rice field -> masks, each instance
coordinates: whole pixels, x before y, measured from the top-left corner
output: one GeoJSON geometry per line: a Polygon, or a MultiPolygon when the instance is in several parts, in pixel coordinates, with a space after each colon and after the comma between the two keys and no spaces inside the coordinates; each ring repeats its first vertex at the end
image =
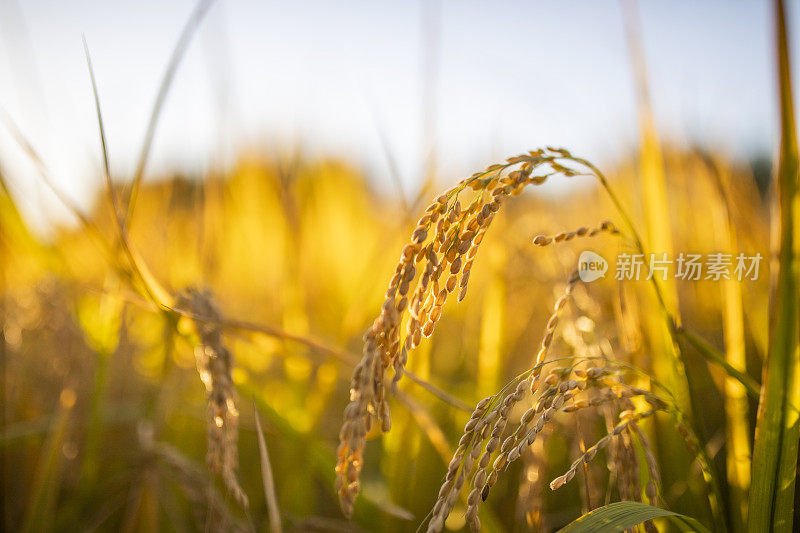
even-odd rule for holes
{"type": "MultiPolygon", "coordinates": [[[[800,387],[800,178],[783,1],[775,0],[773,47],[781,133],[770,172],[744,158],[662,141],[643,105],[639,144],[603,169],[566,147],[526,147],[465,176],[434,175],[411,202],[377,189],[368,171],[347,159],[246,151],[224,173],[142,180],[150,141],[131,180],[113,176],[108,163],[100,93],[95,89],[105,185],[85,213],[63,198],[79,223],[58,228],[48,240],[33,231],[0,173],[0,249],[3,388],[2,465],[4,531],[627,531],[796,531],[800,387]]],[[[2,121],[50,187],[56,187],[32,140],[4,113],[2,121]]]]}

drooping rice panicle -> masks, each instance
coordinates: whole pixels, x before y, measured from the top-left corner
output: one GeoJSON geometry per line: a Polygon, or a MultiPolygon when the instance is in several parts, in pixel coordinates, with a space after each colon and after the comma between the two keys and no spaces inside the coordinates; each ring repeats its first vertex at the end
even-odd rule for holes
{"type": "MultiPolygon", "coordinates": [[[[582,360],[578,358],[577,363],[567,367],[551,367],[546,374],[542,372],[543,365],[522,376],[495,396],[487,399],[489,408],[473,416],[468,424],[441,489],[428,526],[428,532],[440,532],[447,517],[452,510],[459,492],[468,479],[470,488],[466,501],[465,520],[474,532],[480,529],[479,510],[500,475],[510,464],[524,456],[539,439],[546,427],[551,427],[557,413],[575,414],[579,410],[599,407],[614,402],[622,408],[621,422],[611,429],[607,435],[592,447],[587,449],[565,474],[556,479],[554,487],[560,486],[572,479],[580,465],[586,464],[603,448],[617,444],[622,445],[624,437],[633,431],[637,421],[659,411],[668,409],[668,403],[652,391],[626,384],[613,364],[606,367],[580,367],[582,360]],[[532,407],[522,414],[514,430],[505,437],[502,430],[510,421],[509,408],[529,395],[533,397],[532,407]],[[636,411],[629,399],[634,397],[641,397],[650,406],[646,411],[636,411]]],[[[624,449],[625,461],[614,467],[625,470],[626,482],[633,488],[638,481],[629,478],[636,465],[636,456],[629,456],[633,449],[624,449]]]]}
{"type": "Polygon", "coordinates": [[[386,399],[386,373],[390,367],[394,370],[392,385],[401,379],[410,351],[420,344],[422,338],[432,335],[449,295],[458,289],[457,300],[465,298],[472,266],[481,242],[496,213],[508,198],[520,194],[527,185],[540,185],[553,175],[576,176],[580,172],[565,165],[565,161],[579,164],[565,149],[547,148],[510,158],[504,163],[492,165],[462,181],[436,198],[418,221],[409,243],[404,246],[387,290],[380,314],[364,336],[363,355],[352,376],[349,403],[345,410],[337,457],[337,490],[344,515],[351,516],[358,491],[366,435],[375,420],[383,432],[390,431],[391,417],[386,399]],[[462,201],[461,194],[471,197],[462,201]]]}
{"type": "Polygon", "coordinates": [[[188,311],[199,318],[192,320],[201,342],[195,348],[196,363],[198,372],[207,392],[208,419],[207,424],[207,437],[208,441],[207,462],[212,472],[219,475],[234,498],[246,509],[248,505],[248,499],[238,481],[238,426],[239,412],[236,404],[237,398],[232,376],[234,361],[233,355],[224,344],[222,338],[221,315],[209,291],[190,288],[179,295],[177,303],[180,308],[188,311]]]}

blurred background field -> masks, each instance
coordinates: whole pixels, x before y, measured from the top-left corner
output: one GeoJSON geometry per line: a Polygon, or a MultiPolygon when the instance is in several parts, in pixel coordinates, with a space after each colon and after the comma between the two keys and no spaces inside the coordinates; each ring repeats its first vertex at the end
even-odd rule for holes
{"type": "MultiPolygon", "coordinates": [[[[634,248],[626,237],[605,236],[539,249],[531,244],[533,236],[622,221],[595,181],[582,176],[537,188],[509,201],[491,227],[477,257],[465,301],[448,303],[436,333],[410,355],[408,367],[423,384],[405,379],[392,403],[393,431],[370,436],[360,498],[352,522],[342,516],[334,489],[335,452],[352,371],[361,354],[362,336],[378,312],[399,254],[430,199],[462,177],[449,171],[471,172],[536,145],[518,145],[508,154],[486,149],[487,158],[437,166],[421,159],[419,179],[392,181],[391,170],[369,164],[371,155],[335,154],[297,143],[293,149],[253,141],[231,149],[228,164],[157,165],[138,190],[127,237],[130,248],[171,298],[190,287],[210,289],[224,319],[224,341],[236,360],[233,378],[238,393],[240,482],[251,503],[247,513],[206,466],[207,434],[206,392],[195,367],[197,336],[191,318],[158,304],[123,251],[100,173],[92,174],[95,185],[77,201],[90,224],[41,221],[50,217],[29,214],[55,202],[35,199],[24,166],[25,151],[15,147],[14,164],[0,166],[0,268],[2,273],[3,373],[2,483],[4,526],[7,531],[122,531],[267,530],[269,513],[263,489],[255,416],[261,416],[283,527],[289,531],[414,531],[430,510],[471,407],[530,366],[548,318],[581,251],[590,249],[609,259],[634,248]]],[[[655,252],[769,254],[769,203],[774,193],[769,141],[748,152],[705,138],[665,142],[654,125],[648,97],[629,101],[632,136],[622,138],[608,155],[599,150],[602,168],[655,252]]],[[[480,513],[489,531],[555,531],[591,508],[618,499],[604,464],[592,465],[584,480],[553,493],[546,484],[566,469],[584,442],[594,442],[608,430],[600,418],[589,415],[558,420],[545,445],[502,478],[480,513]]],[[[618,283],[610,272],[606,279],[577,287],[558,332],[551,356],[598,355],[629,361],[669,383],[670,372],[658,332],[662,317],[645,281],[618,283]]],[[[680,319],[757,382],[768,343],[768,261],[757,280],[741,283],[677,282],[671,287],[680,319]]],[[[721,478],[731,524],[738,524],[737,493],[748,488],[728,462],[733,445],[749,450],[757,400],[726,387],[726,374],[684,345],[691,387],[701,407],[696,426],[721,478]],[[732,436],[727,410],[737,407],[746,435],[732,436]]],[[[703,478],[666,417],[645,423],[661,465],[663,498],[669,508],[711,523],[703,478]]],[[[125,200],[131,181],[115,175],[113,196],[125,200]]],[[[462,506],[447,521],[449,531],[465,528],[462,506]]],[[[45,170],[57,187],[81,195],[45,170]]],[[[765,99],[762,114],[768,117],[774,104],[765,99]]]]}
{"type": "MultiPolygon", "coordinates": [[[[352,367],[360,350],[360,337],[376,313],[399,249],[413,228],[412,214],[394,199],[374,193],[358,169],[341,161],[274,160],[245,156],[230,176],[209,176],[203,182],[177,177],[143,187],[129,239],[158,279],[174,293],[188,286],[210,287],[226,318],[274,328],[274,334],[232,329],[225,338],[235,357],[241,416],[241,479],[252,503],[251,515],[258,527],[265,519],[253,410],[254,402],[262,414],[282,516],[295,530],[352,528],[340,518],[332,483],[335,443],[352,367]],[[342,357],[284,337],[283,332],[310,339],[341,352],[342,357]]],[[[6,192],[3,197],[3,243],[6,415],[4,433],[6,519],[9,526],[34,521],[33,529],[111,529],[194,528],[189,492],[213,480],[203,467],[206,444],[205,393],[196,371],[188,321],[159,311],[110,267],[107,255],[89,230],[63,229],[47,244],[31,235],[6,192]],[[198,469],[190,484],[142,440],[144,431],[198,469]]],[[[494,391],[529,365],[540,340],[541,330],[579,252],[589,248],[609,258],[631,248],[612,236],[540,250],[530,244],[534,235],[595,224],[613,212],[591,181],[567,193],[528,193],[515,200],[493,225],[477,261],[468,298],[447,311],[436,334],[410,357],[409,369],[470,405],[494,391]]],[[[396,406],[394,431],[370,444],[363,501],[354,522],[366,530],[407,530],[428,512],[466,415],[408,380],[400,387],[409,398],[396,406]]],[[[750,167],[698,152],[666,151],[675,247],[703,254],[722,249],[730,215],[740,249],[767,255],[765,208],[750,167]],[[730,212],[719,190],[722,180],[729,180],[730,212]]],[[[636,296],[645,281],[621,286],[609,279],[580,287],[554,354],[569,355],[585,346],[606,355],[619,353],[648,369],[655,361],[641,322],[659,314],[636,296]]],[[[683,320],[722,347],[723,301],[717,282],[679,284],[683,320]]],[[[679,509],[703,513],[702,487],[686,486],[689,456],[679,448],[665,448],[671,467],[664,472],[666,500],[679,509]]],[[[748,310],[743,333],[751,353],[764,354],[766,327],[764,277],[743,286],[743,306],[748,310]]],[[[517,503],[516,471],[490,506],[506,531],[531,527],[517,503]]],[[[542,521],[549,530],[578,515],[582,507],[577,493],[552,494],[545,487],[542,521]]],[[[725,444],[719,393],[710,383],[699,383],[709,440],[721,449],[725,444]]],[[[556,472],[568,462],[568,449],[555,433],[547,447],[548,472],[556,472]]],[[[93,215],[110,243],[114,237],[107,202],[100,199],[93,215]]],[[[619,190],[634,191],[632,162],[612,174],[619,190]]],[[[241,520],[234,501],[218,490],[230,512],[241,520]]],[[[600,429],[587,422],[583,430],[587,440],[600,429]]],[[[567,422],[562,431],[572,435],[577,429],[567,422]]]]}

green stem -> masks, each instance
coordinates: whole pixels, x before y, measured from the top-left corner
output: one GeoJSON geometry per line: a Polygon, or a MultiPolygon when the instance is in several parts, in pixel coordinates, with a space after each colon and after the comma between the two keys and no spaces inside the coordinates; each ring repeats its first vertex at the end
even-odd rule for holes
{"type": "Polygon", "coordinates": [[[797,298],[800,293],[800,189],[797,184],[800,166],[793,108],[788,40],[786,33],[784,6],[782,0],[774,0],[776,29],[781,117],[781,143],[778,176],[780,239],[778,274],[770,312],[770,342],[758,411],[753,457],[748,530],[754,532],[790,532],[793,527],[794,499],[798,444],[800,429],[797,407],[800,403],[800,339],[800,303],[797,298]]]}
{"type": "Polygon", "coordinates": [[[757,381],[747,374],[737,369],[726,361],[723,356],[711,345],[704,339],[684,327],[677,327],[676,332],[680,335],[707,360],[724,368],[728,375],[741,383],[745,388],[750,396],[756,399],[759,398],[761,386],[757,381]]]}
{"type": "MultiPolygon", "coordinates": [[[[692,429],[695,434],[700,434],[695,424],[694,416],[699,410],[688,379],[682,354],[680,350],[676,332],[677,319],[668,308],[660,286],[656,280],[655,276],[648,276],[664,318],[666,329],[671,341],[671,353],[678,381],[676,385],[680,388],[677,397],[684,400],[682,407],[688,408],[692,416],[687,423],[692,429]]],[[[584,159],[570,156],[565,158],[573,161],[590,169],[604,189],[627,228],[639,254],[646,255],[642,239],[637,231],[633,222],[604,175],[595,165],[584,159]]],[[[708,457],[701,442],[699,453],[705,463],[704,473],[709,477],[708,482],[713,491],[709,494],[709,502],[717,531],[728,531],[721,507],[723,501],[719,485],[719,478],[713,464],[708,457]]]]}

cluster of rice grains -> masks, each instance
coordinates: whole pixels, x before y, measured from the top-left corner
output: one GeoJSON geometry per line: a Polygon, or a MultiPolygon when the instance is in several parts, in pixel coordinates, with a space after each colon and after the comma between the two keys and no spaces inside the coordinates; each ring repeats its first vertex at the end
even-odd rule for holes
{"type": "MultiPolygon", "coordinates": [[[[619,442],[626,441],[622,448],[633,450],[630,439],[637,438],[642,446],[649,475],[645,493],[652,504],[657,504],[659,475],[654,456],[646,439],[637,424],[641,420],[668,408],[668,403],[651,391],[627,384],[623,378],[626,368],[605,360],[605,366],[594,366],[594,360],[582,360],[568,367],[554,367],[555,361],[538,365],[498,393],[479,402],[466,425],[463,435],[451,462],[428,523],[428,532],[440,532],[466,483],[470,489],[467,499],[466,520],[472,531],[480,531],[479,506],[487,499],[501,472],[524,455],[542,435],[547,427],[556,423],[554,417],[559,413],[575,413],[581,410],[613,405],[619,408],[618,421],[605,436],[583,452],[564,474],[551,481],[550,489],[557,490],[573,479],[581,466],[590,463],[601,450],[614,446],[619,449],[619,442]],[[507,432],[513,408],[526,398],[531,399],[531,406],[519,417],[516,427],[507,432]],[[634,397],[642,398],[639,407],[632,401],[634,397]]],[[[639,476],[638,457],[635,452],[630,456],[619,453],[614,467],[630,478],[639,476]]]]}
{"type": "Polygon", "coordinates": [[[532,241],[534,245],[542,247],[555,243],[567,242],[577,237],[594,237],[604,232],[615,236],[621,234],[611,221],[605,221],[596,228],[591,228],[581,227],[576,230],[568,232],[562,232],[551,236],[543,235],[536,236],[532,241]]]}
{"type": "Polygon", "coordinates": [[[521,192],[528,184],[540,185],[553,175],[575,176],[580,173],[564,164],[581,162],[562,149],[547,148],[510,158],[505,163],[494,165],[465,179],[435,199],[420,219],[409,243],[403,249],[379,316],[364,336],[363,356],[352,377],[349,404],[345,410],[336,467],[337,478],[336,487],[344,514],[351,517],[355,499],[359,491],[359,479],[367,433],[376,420],[384,433],[391,428],[391,418],[385,390],[402,377],[409,351],[432,334],[448,296],[457,290],[458,302],[465,297],[470,273],[478,248],[492,220],[506,199],[521,192]],[[392,382],[386,384],[386,375],[389,368],[395,370],[392,382]],[[405,335],[402,326],[406,310],[405,335]]]}
{"type": "Polygon", "coordinates": [[[237,479],[238,463],[238,422],[239,414],[236,404],[236,392],[232,377],[234,362],[232,354],[222,342],[221,315],[209,291],[190,288],[184,291],[177,299],[177,305],[181,310],[189,312],[194,318],[193,323],[201,342],[195,348],[197,370],[207,392],[208,417],[207,432],[208,445],[207,464],[214,474],[220,475],[226,487],[242,507],[248,508],[248,499],[237,479]]]}

